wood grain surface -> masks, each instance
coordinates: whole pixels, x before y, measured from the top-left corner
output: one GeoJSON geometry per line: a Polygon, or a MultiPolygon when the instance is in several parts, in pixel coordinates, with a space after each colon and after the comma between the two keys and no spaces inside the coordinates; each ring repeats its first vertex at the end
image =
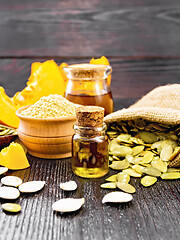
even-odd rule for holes
{"type": "Polygon", "coordinates": [[[116,0],[110,2],[97,0],[89,1],[46,1],[17,1],[1,1],[0,6],[0,30],[1,34],[0,43],[0,56],[43,56],[98,56],[102,55],[111,56],[180,56],[180,34],[179,30],[180,16],[180,5],[178,1],[148,1],[138,0],[134,1],[116,0]]]}

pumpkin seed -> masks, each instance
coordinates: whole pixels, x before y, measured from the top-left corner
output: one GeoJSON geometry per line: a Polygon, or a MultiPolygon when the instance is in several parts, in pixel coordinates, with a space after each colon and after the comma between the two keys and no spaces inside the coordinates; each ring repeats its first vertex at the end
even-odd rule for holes
{"type": "Polygon", "coordinates": [[[141,174],[143,174],[142,171],[144,168],[143,166],[137,165],[133,165],[132,168],[134,170],[138,173],[141,174]]]}
{"type": "Polygon", "coordinates": [[[19,191],[25,193],[31,193],[39,191],[44,187],[45,183],[45,181],[28,181],[30,182],[26,182],[20,185],[19,187],[19,191]]]}
{"type": "Polygon", "coordinates": [[[130,140],[131,141],[136,144],[141,145],[145,144],[144,143],[142,139],[134,137],[131,137],[130,140]]]}
{"type": "Polygon", "coordinates": [[[157,180],[157,178],[156,177],[148,176],[144,176],[141,180],[141,184],[146,187],[148,187],[154,184],[157,180]]]}
{"type": "Polygon", "coordinates": [[[16,199],[20,196],[20,194],[19,190],[13,187],[0,187],[0,198],[7,199],[11,200],[16,199]]]}
{"type": "Polygon", "coordinates": [[[8,168],[6,167],[0,167],[0,175],[1,175],[7,172],[8,170],[8,168]]]}
{"type": "Polygon", "coordinates": [[[112,192],[105,195],[102,200],[102,204],[109,202],[112,203],[119,203],[128,202],[132,200],[133,199],[132,195],[127,193],[115,191],[116,192],[112,192]]]}
{"type": "Polygon", "coordinates": [[[118,136],[117,139],[117,140],[119,143],[123,142],[127,143],[125,142],[129,143],[129,138],[130,140],[131,135],[127,134],[122,134],[118,136]]]}
{"type": "Polygon", "coordinates": [[[63,213],[68,212],[72,212],[80,209],[85,202],[85,199],[83,198],[78,199],[70,198],[63,198],[65,199],[61,199],[57,201],[52,204],[52,208],[55,212],[56,211],[63,213]]]}
{"type": "Polygon", "coordinates": [[[112,149],[111,148],[111,153],[116,156],[119,157],[124,157],[128,154],[131,154],[132,153],[132,149],[129,147],[124,146],[120,145],[116,147],[112,149]]]}
{"type": "Polygon", "coordinates": [[[169,161],[171,157],[171,156],[173,153],[173,149],[172,145],[165,144],[162,149],[160,155],[161,160],[165,161],[169,161]]]}
{"type": "Polygon", "coordinates": [[[21,206],[19,204],[11,203],[5,203],[3,204],[2,205],[2,209],[9,212],[16,213],[21,211],[21,206]]]}
{"type": "Polygon", "coordinates": [[[173,172],[180,172],[180,168],[168,168],[167,171],[168,173],[173,172]]]}
{"type": "Polygon", "coordinates": [[[123,170],[123,172],[128,174],[129,175],[133,177],[140,177],[143,175],[136,172],[136,171],[130,168],[123,170]]]}
{"type": "Polygon", "coordinates": [[[146,167],[141,171],[144,173],[148,175],[155,176],[153,177],[157,177],[161,176],[161,171],[158,170],[158,169],[151,167],[146,167]]]}
{"type": "Polygon", "coordinates": [[[126,158],[126,159],[129,163],[133,163],[132,162],[134,158],[132,155],[128,154],[127,154],[125,158],[126,158]]]}
{"type": "Polygon", "coordinates": [[[153,160],[154,154],[151,152],[149,151],[148,150],[142,159],[142,163],[149,163],[153,160]]]}
{"type": "Polygon", "coordinates": [[[151,144],[155,142],[157,142],[158,138],[157,135],[156,135],[153,133],[145,131],[140,131],[139,134],[141,139],[146,143],[151,143],[151,144]]]}
{"type": "Polygon", "coordinates": [[[134,157],[134,158],[131,163],[133,164],[137,164],[141,163],[142,159],[142,157],[134,157]]]}
{"type": "Polygon", "coordinates": [[[113,175],[109,177],[106,179],[104,180],[112,182],[116,182],[117,176],[117,174],[113,175]]]}
{"type": "Polygon", "coordinates": [[[114,182],[108,182],[110,183],[105,183],[100,185],[101,189],[102,188],[115,189],[116,187],[116,183],[114,182]]]}
{"type": "Polygon", "coordinates": [[[113,155],[113,160],[115,160],[120,161],[120,157],[119,159],[118,157],[113,155]]]}
{"type": "Polygon", "coordinates": [[[116,186],[121,190],[128,193],[134,193],[136,191],[134,187],[128,183],[124,182],[116,182],[116,186]]]}
{"type": "Polygon", "coordinates": [[[180,172],[170,172],[166,173],[163,173],[161,176],[161,178],[165,180],[178,179],[180,178],[180,172]]]}
{"type": "Polygon", "coordinates": [[[77,189],[77,183],[74,181],[67,181],[69,182],[61,183],[60,184],[60,188],[65,191],[72,191],[77,189]]]}
{"type": "Polygon", "coordinates": [[[8,186],[17,187],[22,184],[22,180],[18,177],[14,176],[5,176],[7,177],[3,177],[1,180],[1,183],[8,186]]]}
{"type": "Polygon", "coordinates": [[[173,154],[171,155],[170,160],[173,160],[180,152],[180,147],[178,146],[179,147],[175,147],[174,150],[173,154]]]}
{"type": "Polygon", "coordinates": [[[152,167],[158,169],[160,171],[165,173],[166,171],[167,173],[167,166],[166,162],[161,161],[163,160],[157,159],[159,160],[153,159],[153,161],[151,163],[152,167]]]}
{"type": "Polygon", "coordinates": [[[135,156],[142,152],[144,150],[144,146],[136,146],[132,148],[132,155],[135,156]]]}
{"type": "Polygon", "coordinates": [[[123,182],[128,183],[130,181],[130,177],[127,173],[121,172],[117,174],[117,179],[116,177],[117,182],[123,182]]]}
{"type": "Polygon", "coordinates": [[[109,167],[115,170],[120,170],[125,169],[129,167],[129,163],[125,160],[121,160],[123,161],[113,161],[111,165],[109,165],[109,167]]]}
{"type": "Polygon", "coordinates": [[[109,161],[113,161],[113,157],[111,156],[109,156],[109,161]]]}

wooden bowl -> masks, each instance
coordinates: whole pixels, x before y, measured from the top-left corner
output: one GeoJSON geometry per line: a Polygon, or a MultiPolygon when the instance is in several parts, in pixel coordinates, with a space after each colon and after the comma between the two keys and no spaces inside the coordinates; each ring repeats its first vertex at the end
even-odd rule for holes
{"type": "Polygon", "coordinates": [[[75,116],[64,117],[58,118],[49,118],[45,119],[29,117],[21,115],[21,111],[29,107],[30,106],[26,106],[21,108],[16,111],[17,116],[20,118],[20,122],[18,130],[18,135],[20,139],[26,147],[29,153],[34,156],[42,158],[50,158],[48,159],[71,157],[71,142],[72,136],[74,132],[73,126],[76,120],[75,116]]]}

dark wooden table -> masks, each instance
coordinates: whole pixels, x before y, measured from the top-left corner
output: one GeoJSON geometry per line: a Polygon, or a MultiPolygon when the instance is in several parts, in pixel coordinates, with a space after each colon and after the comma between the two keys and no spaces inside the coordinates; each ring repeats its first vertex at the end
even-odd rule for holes
{"type": "MultiPolygon", "coordinates": [[[[30,74],[30,64],[35,61],[43,61],[53,58],[58,63],[64,62],[71,63],[80,63],[89,61],[92,57],[107,56],[113,68],[112,83],[112,90],[116,110],[129,106],[156,86],[174,83],[180,83],[180,4],[178,0],[153,0],[149,1],[139,0],[106,0],[76,1],[70,0],[66,1],[60,0],[34,0],[28,1],[18,0],[14,1],[0,0],[0,85],[4,87],[9,96],[13,96],[15,92],[23,89],[30,74]]],[[[102,198],[108,191],[100,188],[100,184],[104,182],[105,177],[92,180],[80,178],[74,175],[71,170],[71,159],[55,160],[43,160],[27,155],[32,167],[21,171],[11,171],[6,174],[22,177],[23,181],[38,180],[47,181],[44,189],[38,193],[29,195],[23,194],[16,202],[22,206],[22,211],[17,215],[6,214],[0,209],[0,239],[5,240],[15,239],[19,240],[30,239],[36,240],[53,239],[87,239],[140,240],[175,240],[180,239],[180,209],[179,180],[173,181],[161,181],[149,188],[141,187],[139,179],[134,178],[131,182],[136,188],[133,201],[127,204],[101,204],[102,198]],[[52,203],[63,197],[85,197],[85,205],[77,212],[62,215],[52,211],[52,203]],[[60,190],[59,183],[74,179],[78,184],[78,189],[74,192],[66,193],[60,190]]],[[[111,170],[107,176],[115,172],[111,170]]]]}

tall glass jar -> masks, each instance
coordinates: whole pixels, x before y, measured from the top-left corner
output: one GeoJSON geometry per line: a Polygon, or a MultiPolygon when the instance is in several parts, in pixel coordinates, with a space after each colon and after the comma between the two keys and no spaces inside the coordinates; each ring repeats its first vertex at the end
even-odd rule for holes
{"type": "MultiPolygon", "coordinates": [[[[105,123],[103,123],[102,112],[100,112],[102,108],[91,106],[93,107],[83,107],[78,109],[76,114],[77,118],[77,122],[74,126],[75,133],[72,139],[72,169],[75,174],[82,177],[89,178],[96,178],[104,176],[108,172],[109,166],[108,143],[108,139],[105,133],[106,127],[105,123]]],[[[104,112],[103,115],[104,117],[104,112]]]]}
{"type": "Polygon", "coordinates": [[[104,65],[84,64],[76,64],[74,65],[70,65],[64,69],[67,74],[68,81],[66,90],[65,95],[66,99],[72,102],[83,105],[89,105],[100,106],[105,109],[105,115],[109,114],[109,113],[113,112],[113,101],[109,81],[107,80],[113,69],[109,66],[104,65]]]}

